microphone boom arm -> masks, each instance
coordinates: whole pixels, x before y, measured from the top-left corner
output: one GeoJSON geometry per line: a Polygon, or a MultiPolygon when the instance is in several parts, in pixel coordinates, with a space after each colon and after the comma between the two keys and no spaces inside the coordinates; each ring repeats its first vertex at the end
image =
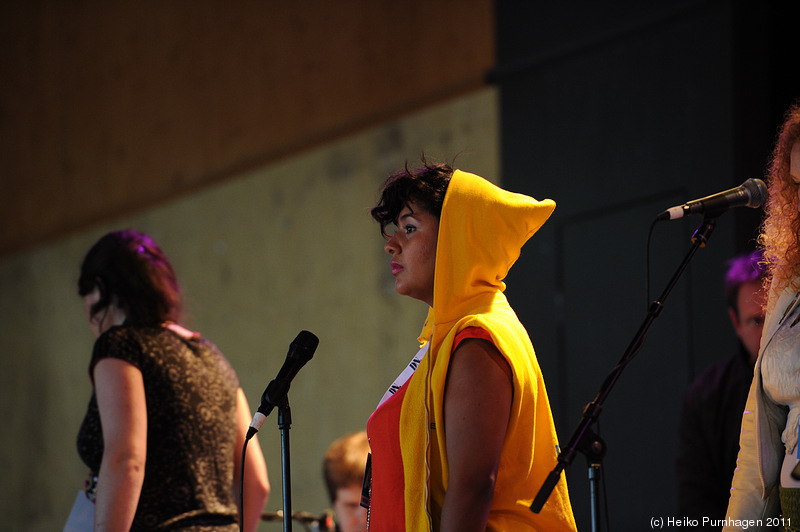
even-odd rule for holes
{"type": "MultiPolygon", "coordinates": [[[[692,246],[663,291],[660,298],[649,305],[645,318],[617,364],[603,382],[594,400],[588,404],[577,427],[573,433],[566,447],[561,449],[557,458],[557,464],[548,476],[530,506],[531,511],[539,513],[555,487],[563,470],[571,464],[577,452],[583,453],[591,460],[600,460],[605,453],[605,446],[590,427],[599,419],[603,405],[626,367],[642,347],[649,329],[662,312],[667,298],[699,248],[705,247],[716,226],[716,216],[706,216],[692,237],[692,246]],[[592,457],[592,451],[600,455],[592,457]]],[[[593,530],[597,530],[595,522],[597,506],[593,500],[593,530]]]]}

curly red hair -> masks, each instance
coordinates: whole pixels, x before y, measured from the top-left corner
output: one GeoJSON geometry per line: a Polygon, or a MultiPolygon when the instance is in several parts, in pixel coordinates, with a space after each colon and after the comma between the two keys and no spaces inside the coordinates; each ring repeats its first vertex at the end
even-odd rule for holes
{"type": "Polygon", "coordinates": [[[767,283],[772,283],[773,294],[791,285],[796,289],[800,289],[800,213],[798,209],[798,185],[790,176],[790,158],[793,146],[800,137],[800,99],[786,113],[784,122],[780,128],[776,144],[774,148],[767,178],[768,182],[769,196],[765,206],[765,218],[758,240],[764,251],[764,257],[768,270],[767,283]]]}

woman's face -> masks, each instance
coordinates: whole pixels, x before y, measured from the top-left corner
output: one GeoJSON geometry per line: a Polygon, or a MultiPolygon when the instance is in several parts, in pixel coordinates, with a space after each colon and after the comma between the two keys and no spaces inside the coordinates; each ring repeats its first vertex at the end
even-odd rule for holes
{"type": "MultiPolygon", "coordinates": [[[[798,196],[800,197],[800,139],[795,141],[790,153],[790,165],[789,169],[790,177],[797,186],[798,184],[798,196]]],[[[798,204],[798,208],[800,209],[800,198],[798,204]]]]}
{"type": "Polygon", "coordinates": [[[433,306],[434,275],[439,222],[438,218],[411,201],[400,213],[397,222],[397,229],[384,246],[385,251],[391,255],[391,264],[392,274],[395,278],[395,287],[398,293],[412,297],[433,306]]]}

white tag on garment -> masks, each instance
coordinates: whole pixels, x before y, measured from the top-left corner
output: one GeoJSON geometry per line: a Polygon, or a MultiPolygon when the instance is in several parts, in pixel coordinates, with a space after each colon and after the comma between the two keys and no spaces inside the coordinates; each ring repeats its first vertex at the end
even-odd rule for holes
{"type": "Polygon", "coordinates": [[[95,504],[87,498],[86,491],[80,490],[77,496],[67,521],[62,532],[93,532],[94,528],[94,524],[95,504]]]}

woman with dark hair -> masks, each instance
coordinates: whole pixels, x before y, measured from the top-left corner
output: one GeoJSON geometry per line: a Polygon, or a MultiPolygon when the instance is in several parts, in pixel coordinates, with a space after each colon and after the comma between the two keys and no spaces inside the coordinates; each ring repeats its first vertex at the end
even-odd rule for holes
{"type": "Polygon", "coordinates": [[[765,207],[766,215],[759,238],[767,265],[766,283],[769,287],[765,321],[753,379],[742,419],[739,454],[733,480],[724,531],[766,528],[779,525],[786,530],[800,530],[800,477],[798,447],[798,421],[800,414],[800,326],[796,326],[800,321],[800,219],[798,195],[800,191],[800,101],[787,112],[774,149],[768,175],[769,198],[765,207]],[[759,526],[751,525],[758,520],[759,526]]]}
{"type": "Polygon", "coordinates": [[[529,337],[503,294],[505,277],[524,244],[550,216],[556,204],[551,200],[542,201],[502,190],[482,178],[444,165],[425,163],[424,168],[403,171],[389,178],[371,214],[380,225],[398,293],[426,302],[430,309],[420,337],[421,349],[383,397],[368,423],[371,458],[370,530],[391,531],[576,530],[565,479],[561,478],[541,512],[533,513],[528,507],[557,461],[557,438],[543,379],[529,337]]]}
{"type": "MultiPolygon", "coordinates": [[[[78,438],[78,453],[91,470],[92,481],[86,494],[95,500],[95,531],[126,530],[236,531],[239,512],[237,508],[241,453],[250,419],[249,407],[236,375],[226,358],[211,342],[179,325],[182,296],[172,266],[154,241],[145,234],[130,230],[112,232],[102,237],[87,253],[81,267],[78,290],[85,302],[88,321],[97,338],[88,370],[94,390],[78,438]]],[[[244,474],[245,504],[243,515],[244,530],[255,531],[270,489],[264,459],[259,446],[250,445],[244,474]]]]}

